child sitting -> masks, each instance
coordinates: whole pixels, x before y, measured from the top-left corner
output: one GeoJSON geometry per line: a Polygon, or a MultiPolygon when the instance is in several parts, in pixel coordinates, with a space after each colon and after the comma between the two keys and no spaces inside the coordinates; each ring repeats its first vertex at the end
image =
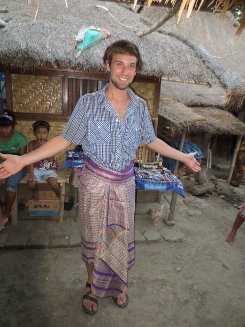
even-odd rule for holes
{"type": "MultiPolygon", "coordinates": [[[[58,198],[60,197],[60,186],[57,180],[58,177],[57,172],[57,163],[54,157],[50,157],[39,161],[33,164],[29,165],[28,170],[29,175],[27,179],[28,179],[28,187],[32,190],[34,199],[39,201],[39,194],[37,184],[41,179],[45,179],[51,188],[58,198]]],[[[32,124],[34,134],[37,139],[30,141],[28,147],[28,151],[34,150],[38,148],[46,142],[47,142],[50,128],[49,122],[39,120],[32,124]]]]}
{"type": "MultiPolygon", "coordinates": [[[[27,179],[28,179],[28,187],[32,190],[34,199],[39,201],[39,194],[37,184],[41,179],[45,179],[58,198],[60,197],[61,190],[57,180],[58,178],[57,169],[58,165],[54,157],[49,157],[38,162],[30,165],[28,168],[29,175],[27,179]]],[[[47,142],[50,128],[49,122],[40,120],[32,123],[33,130],[34,136],[35,134],[36,139],[31,141],[28,146],[28,152],[36,149],[46,142],[47,142]]],[[[65,198],[64,207],[65,210],[71,210],[74,204],[74,199],[71,197],[65,198]]]]}

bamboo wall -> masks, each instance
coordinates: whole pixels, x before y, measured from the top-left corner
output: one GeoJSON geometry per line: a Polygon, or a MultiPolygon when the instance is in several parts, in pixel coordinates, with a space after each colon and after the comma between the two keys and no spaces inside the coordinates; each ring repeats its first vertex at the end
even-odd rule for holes
{"type": "Polygon", "coordinates": [[[54,76],[41,76],[18,74],[12,74],[12,85],[13,105],[14,111],[18,112],[31,113],[43,113],[62,114],[62,78],[54,76]]]}
{"type": "MultiPolygon", "coordinates": [[[[156,132],[157,132],[158,120],[158,109],[155,104],[155,98],[156,88],[156,84],[150,83],[143,83],[135,82],[131,85],[136,94],[141,97],[144,98],[147,103],[150,115],[151,115],[152,121],[156,132]]],[[[144,162],[148,162],[155,161],[154,153],[147,147],[145,146],[140,146],[138,151],[137,154],[137,160],[138,160],[144,163],[144,162]]]]}

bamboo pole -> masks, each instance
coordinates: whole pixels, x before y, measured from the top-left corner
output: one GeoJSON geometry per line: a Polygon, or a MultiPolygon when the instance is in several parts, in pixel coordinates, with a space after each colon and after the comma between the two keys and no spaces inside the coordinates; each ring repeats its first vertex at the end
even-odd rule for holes
{"type": "Polygon", "coordinates": [[[0,84],[0,111],[2,114],[3,110],[2,97],[2,90],[1,81],[0,84]]]}
{"type": "Polygon", "coordinates": [[[153,32],[159,28],[163,25],[174,16],[175,16],[179,9],[179,5],[177,5],[172,9],[173,10],[166,15],[161,18],[155,23],[150,27],[138,33],[137,33],[139,37],[142,37],[147,35],[153,32]]]}
{"type": "Polygon", "coordinates": [[[209,169],[213,168],[212,167],[212,147],[210,145],[210,141],[208,142],[207,151],[207,158],[206,167],[209,169]]]}
{"type": "MultiPolygon", "coordinates": [[[[175,209],[176,202],[177,198],[177,194],[176,192],[172,192],[172,194],[170,206],[170,212],[167,220],[165,220],[166,225],[172,225],[174,224],[173,221],[175,209]]],[[[182,134],[180,143],[179,147],[179,151],[182,151],[183,149],[184,144],[186,137],[187,131],[185,128],[182,134]]],[[[179,167],[179,161],[176,161],[174,171],[174,175],[176,175],[179,167]]]]}
{"type": "Polygon", "coordinates": [[[237,140],[233,155],[231,165],[229,171],[228,177],[227,179],[227,183],[230,184],[234,169],[236,161],[237,156],[240,146],[242,138],[242,137],[240,134],[238,137],[237,135],[237,140]]]}

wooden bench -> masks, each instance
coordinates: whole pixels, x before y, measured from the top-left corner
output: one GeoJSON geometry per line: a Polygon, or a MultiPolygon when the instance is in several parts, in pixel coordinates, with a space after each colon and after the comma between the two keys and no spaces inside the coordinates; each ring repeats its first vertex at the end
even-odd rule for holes
{"type": "MultiPolygon", "coordinates": [[[[70,169],[61,169],[57,171],[58,175],[58,182],[60,185],[61,189],[61,193],[59,201],[59,220],[58,218],[59,223],[63,223],[64,210],[65,190],[66,183],[70,183],[69,182],[71,171],[70,169]]],[[[18,191],[17,189],[16,198],[12,208],[12,225],[16,225],[18,221],[18,191]]],[[[27,184],[27,181],[25,176],[20,182],[19,184],[27,184]]],[[[37,184],[46,184],[46,180],[42,180],[37,184]]]]}

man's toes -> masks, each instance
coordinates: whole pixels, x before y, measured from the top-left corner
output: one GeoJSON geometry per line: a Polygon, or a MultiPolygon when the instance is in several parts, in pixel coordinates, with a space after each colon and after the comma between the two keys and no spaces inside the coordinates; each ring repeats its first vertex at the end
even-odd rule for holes
{"type": "Polygon", "coordinates": [[[125,293],[122,293],[118,298],[117,303],[120,305],[124,304],[126,300],[126,296],[125,293]]]}
{"type": "Polygon", "coordinates": [[[94,303],[88,300],[84,300],[84,306],[90,311],[94,311],[94,313],[97,309],[97,305],[94,303]]]}
{"type": "Polygon", "coordinates": [[[83,303],[86,308],[91,311],[91,303],[86,300],[84,300],[84,303],[83,303]]]}

